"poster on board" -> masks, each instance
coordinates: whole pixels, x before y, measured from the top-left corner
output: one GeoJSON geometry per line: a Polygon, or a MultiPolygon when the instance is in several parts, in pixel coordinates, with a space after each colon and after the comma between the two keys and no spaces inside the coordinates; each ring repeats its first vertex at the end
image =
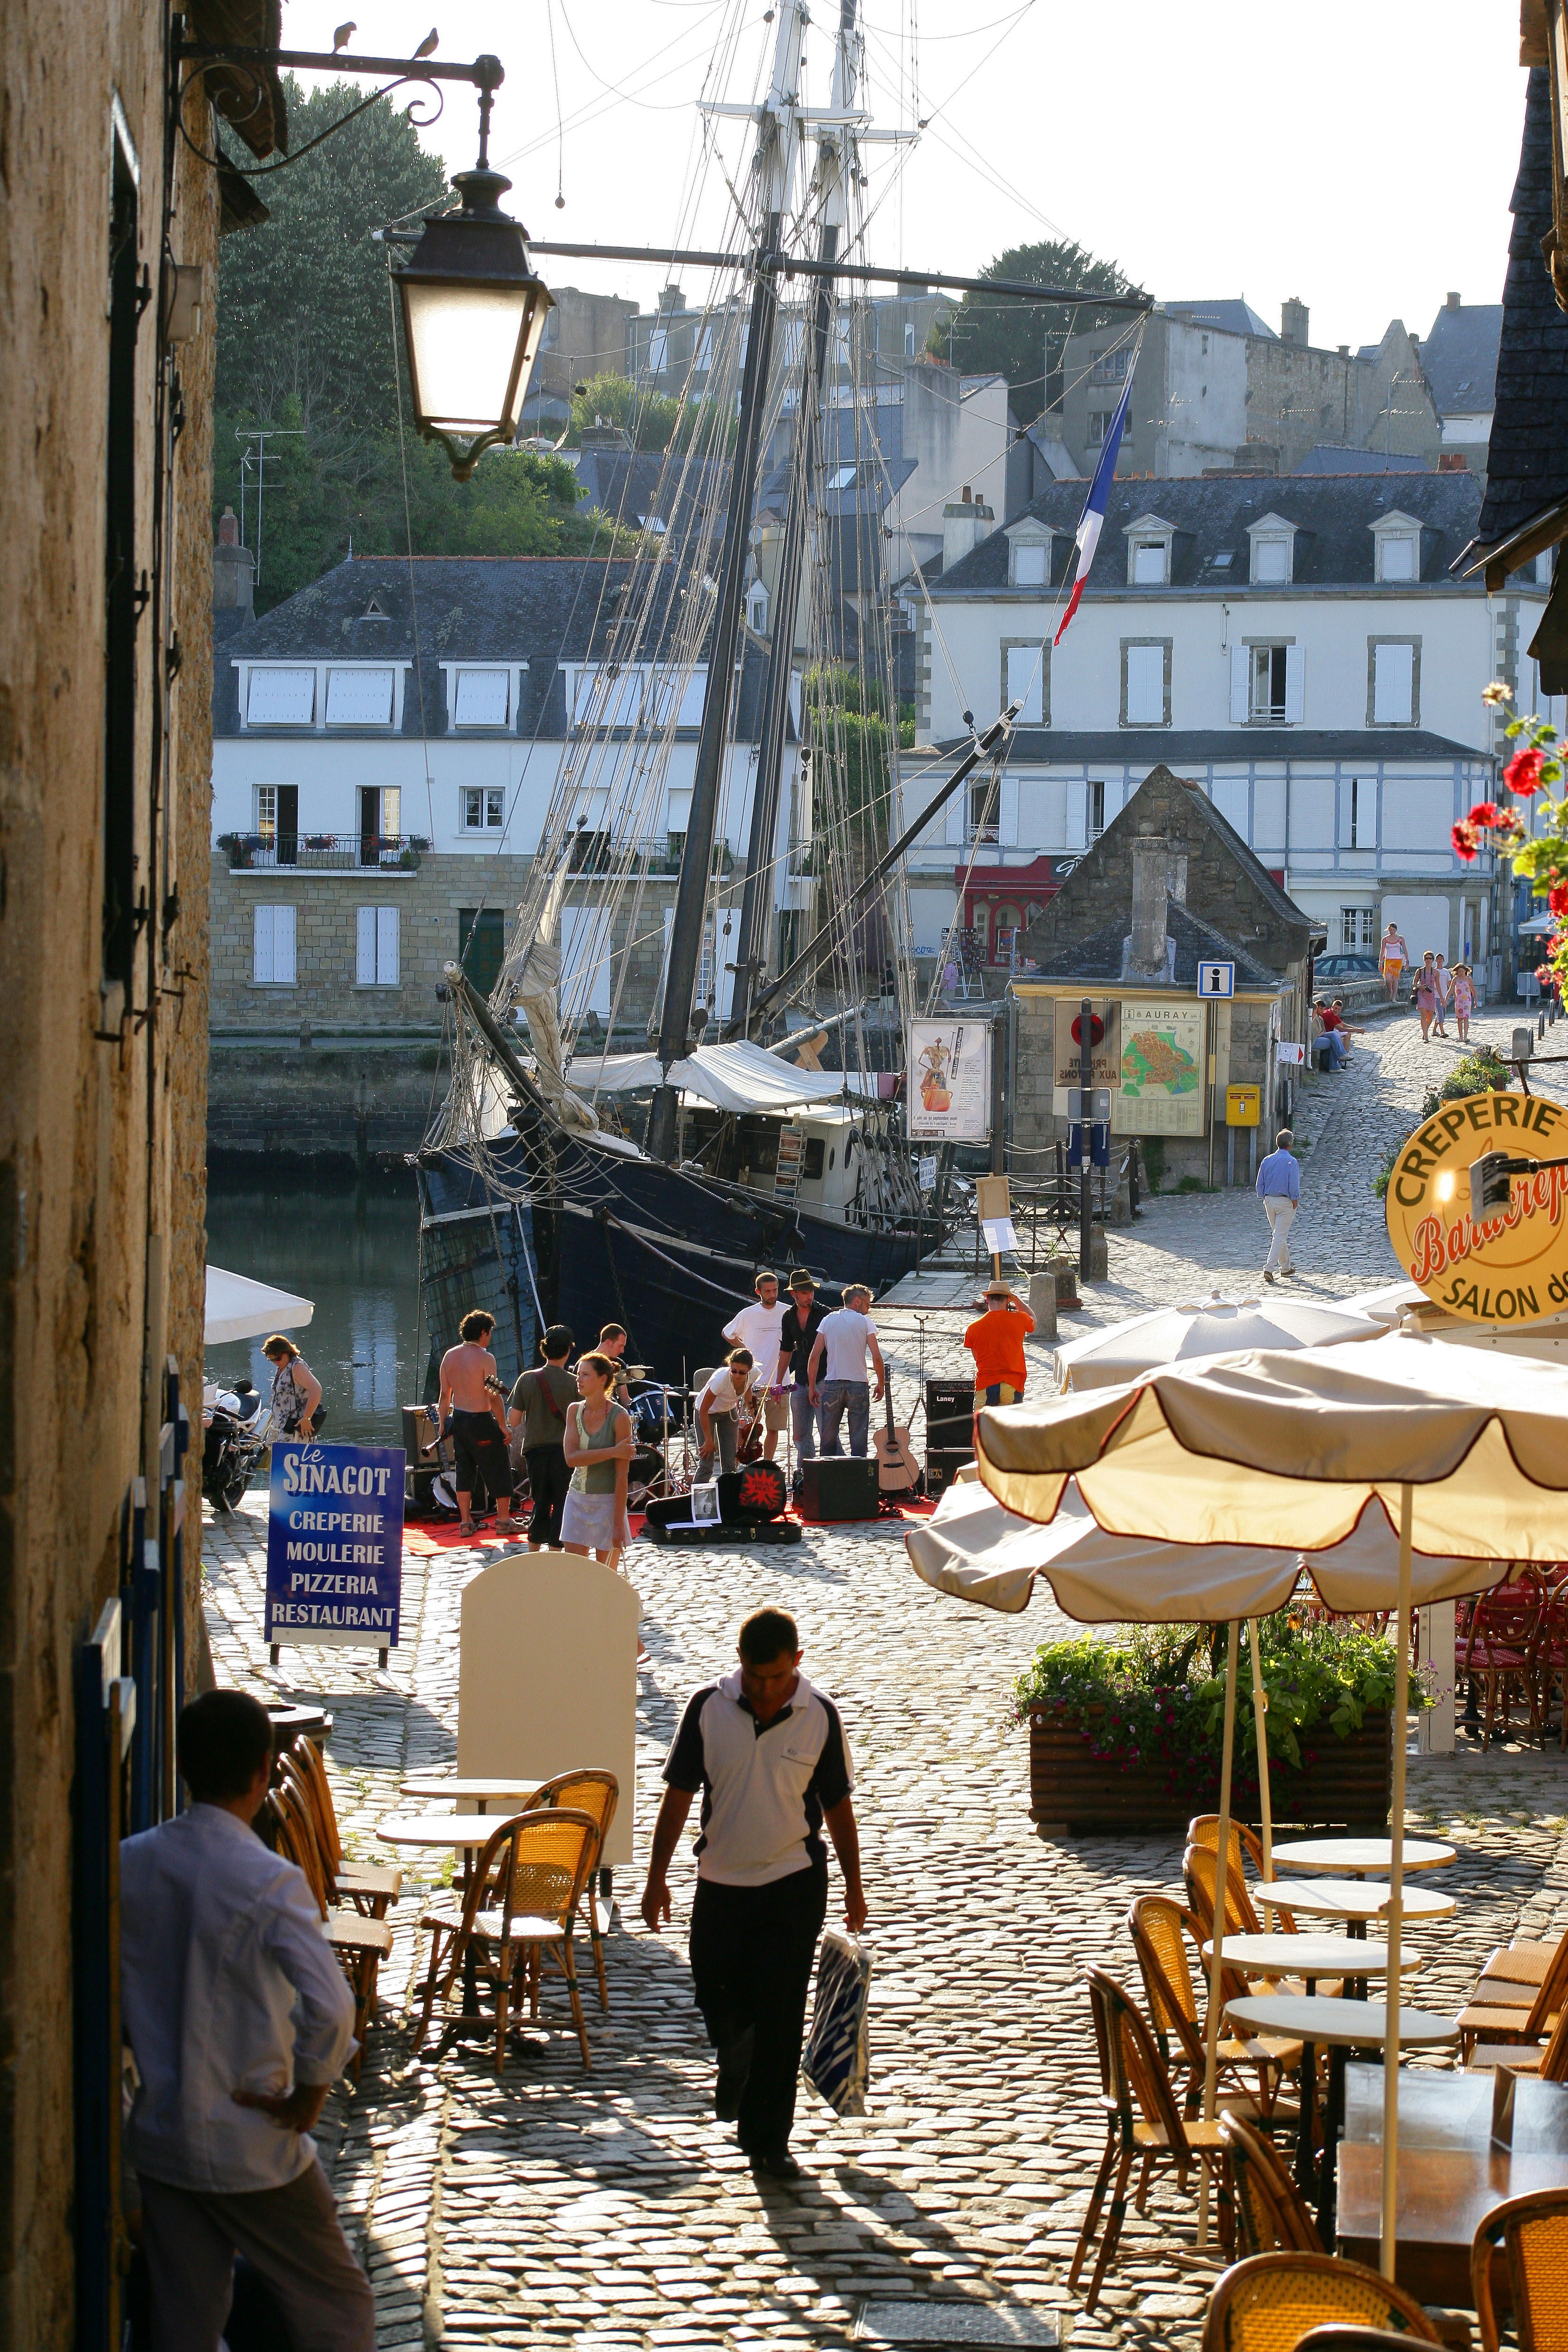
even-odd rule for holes
{"type": "Polygon", "coordinates": [[[404,1449],[283,1441],[271,1448],[265,1637],[268,1643],[395,1648],[399,1640],[405,1469],[404,1449]]]}
{"type": "Polygon", "coordinates": [[[1121,1005],[1121,1087],[1113,1098],[1113,1127],[1117,1133],[1142,1135],[1201,1135],[1205,1130],[1205,1008],[1195,1003],[1125,999],[1121,1005]]]}
{"type": "Polygon", "coordinates": [[[953,1021],[916,1020],[910,1023],[907,1053],[908,1130],[911,1140],[984,1141],[990,1133],[991,1030],[988,1024],[961,1019],[953,1021]]]}

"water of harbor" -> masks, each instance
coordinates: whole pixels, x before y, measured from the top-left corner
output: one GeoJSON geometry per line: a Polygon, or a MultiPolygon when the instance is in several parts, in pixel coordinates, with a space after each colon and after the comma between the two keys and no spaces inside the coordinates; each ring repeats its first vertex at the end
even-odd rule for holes
{"type": "MultiPolygon", "coordinates": [[[[402,1444],[399,1407],[422,1396],[428,1335],[418,1322],[418,1207],[412,1177],[404,1173],[334,1183],[301,1161],[293,1179],[281,1184],[211,1171],[208,1188],[207,1253],[210,1263],[313,1300],[315,1311],[308,1326],[289,1331],[322,1387],[329,1421],[323,1434],[340,1442],[402,1444]]],[[[264,1395],[272,1378],[258,1339],[205,1349],[206,1376],[228,1382],[246,1370],[264,1395]]]]}

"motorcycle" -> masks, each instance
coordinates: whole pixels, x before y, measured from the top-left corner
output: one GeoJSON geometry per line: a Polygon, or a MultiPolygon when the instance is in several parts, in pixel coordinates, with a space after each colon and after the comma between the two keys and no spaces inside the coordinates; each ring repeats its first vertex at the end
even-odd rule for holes
{"type": "Polygon", "coordinates": [[[260,1396],[247,1380],[233,1390],[210,1382],[204,1384],[202,1492],[216,1510],[227,1517],[237,1507],[267,1448],[268,1414],[264,1411],[260,1396]]]}

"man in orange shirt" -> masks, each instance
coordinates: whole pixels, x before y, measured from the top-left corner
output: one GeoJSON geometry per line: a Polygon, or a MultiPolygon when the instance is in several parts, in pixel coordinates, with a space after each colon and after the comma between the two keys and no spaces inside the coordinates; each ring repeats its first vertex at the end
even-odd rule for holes
{"type": "Polygon", "coordinates": [[[1035,1318],[1005,1283],[997,1278],[988,1285],[984,1295],[987,1311],[965,1330],[964,1344],[975,1360],[975,1406],[1007,1404],[1021,1399],[1027,1376],[1023,1339],[1035,1329],[1035,1318]]]}

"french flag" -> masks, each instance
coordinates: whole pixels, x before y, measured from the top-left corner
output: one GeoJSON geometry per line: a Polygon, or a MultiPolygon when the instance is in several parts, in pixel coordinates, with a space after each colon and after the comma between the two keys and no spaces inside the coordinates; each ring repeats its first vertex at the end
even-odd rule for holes
{"type": "Polygon", "coordinates": [[[1133,378],[1130,373],[1105,440],[1076,533],[1077,566],[1075,580],[1068,604],[1052,644],[1058,646],[1078,608],[1096,551],[1106,512],[1110,490],[1113,482],[1133,378]]]}

